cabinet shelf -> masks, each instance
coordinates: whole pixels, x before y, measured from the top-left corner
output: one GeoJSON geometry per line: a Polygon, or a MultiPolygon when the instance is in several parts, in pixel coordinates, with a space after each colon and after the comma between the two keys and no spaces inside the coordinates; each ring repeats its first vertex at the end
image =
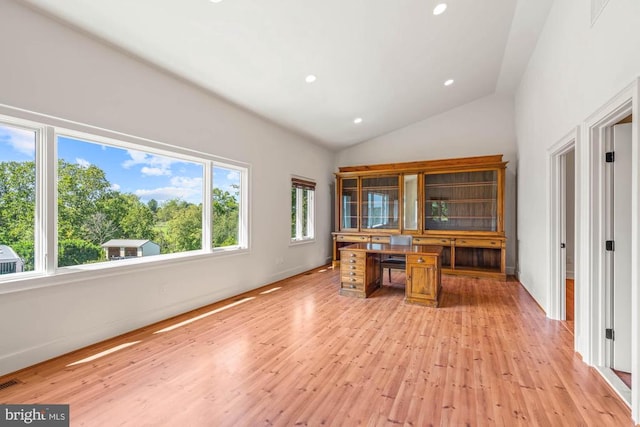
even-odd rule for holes
{"type": "Polygon", "coordinates": [[[374,187],[368,186],[370,187],[362,187],[362,191],[364,192],[369,191],[397,191],[399,190],[398,186],[372,186],[374,187]]]}
{"type": "Polygon", "coordinates": [[[488,203],[494,203],[496,202],[495,198],[490,198],[492,199],[430,199],[426,200],[426,204],[433,203],[488,203]]]}
{"type": "Polygon", "coordinates": [[[494,187],[498,184],[494,181],[488,181],[486,182],[453,182],[443,183],[429,184],[425,183],[425,188],[457,188],[455,189],[467,187],[485,186],[489,186],[494,187]]]}
{"type": "MultiPolygon", "coordinates": [[[[492,216],[451,216],[449,215],[445,217],[450,220],[455,219],[453,220],[462,219],[493,219],[496,217],[492,216]]],[[[442,218],[442,216],[426,216],[427,219],[437,219],[442,218]]]]}

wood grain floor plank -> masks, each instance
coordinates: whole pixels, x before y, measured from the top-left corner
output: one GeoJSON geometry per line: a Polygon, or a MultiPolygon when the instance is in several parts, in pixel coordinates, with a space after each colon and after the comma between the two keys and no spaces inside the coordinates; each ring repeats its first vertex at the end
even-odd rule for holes
{"type": "Polygon", "coordinates": [[[323,268],[190,312],[1,378],[0,382],[16,377],[21,383],[0,391],[0,403],[70,403],[72,426],[161,426],[168,425],[203,426],[315,425],[512,426],[632,426],[629,408],[611,391],[602,378],[573,352],[573,336],[561,322],[549,320],[518,282],[443,276],[443,296],[439,309],[404,304],[403,273],[393,271],[392,280],[365,300],[338,295],[339,272],[323,268]],[[70,365],[110,349],[118,350],[90,361],[70,365]]]}

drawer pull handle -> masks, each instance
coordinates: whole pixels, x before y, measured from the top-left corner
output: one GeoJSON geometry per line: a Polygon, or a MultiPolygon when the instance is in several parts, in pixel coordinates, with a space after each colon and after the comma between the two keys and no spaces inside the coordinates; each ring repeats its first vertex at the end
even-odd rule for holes
{"type": "Polygon", "coordinates": [[[351,257],[356,257],[356,254],[355,253],[351,253],[350,256],[351,257]]]}
{"type": "Polygon", "coordinates": [[[357,287],[353,284],[351,285],[350,286],[351,289],[355,289],[357,287]]]}
{"type": "Polygon", "coordinates": [[[357,261],[353,259],[349,260],[350,263],[356,263],[357,261]]]}
{"type": "Polygon", "coordinates": [[[352,276],[355,276],[356,274],[356,273],[352,271],[353,272],[348,273],[352,276]]]}
{"type": "Polygon", "coordinates": [[[423,258],[421,257],[416,261],[419,263],[423,263],[425,262],[423,258]]]}
{"type": "Polygon", "coordinates": [[[356,282],[356,279],[355,278],[351,278],[351,282],[356,282]]]}
{"type": "Polygon", "coordinates": [[[447,240],[443,239],[440,241],[443,243],[447,243],[447,240]]]}
{"type": "Polygon", "coordinates": [[[349,266],[349,268],[353,270],[356,269],[356,266],[349,266]]]}
{"type": "Polygon", "coordinates": [[[493,245],[496,245],[498,243],[494,241],[489,242],[493,245]]]}

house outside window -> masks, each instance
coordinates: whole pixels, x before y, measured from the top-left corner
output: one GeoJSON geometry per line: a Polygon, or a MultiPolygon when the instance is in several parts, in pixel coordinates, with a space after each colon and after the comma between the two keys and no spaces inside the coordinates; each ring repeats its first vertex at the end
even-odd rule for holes
{"type": "Polygon", "coordinates": [[[315,235],[315,182],[305,179],[293,177],[291,183],[291,241],[296,242],[314,239],[315,235]]]}

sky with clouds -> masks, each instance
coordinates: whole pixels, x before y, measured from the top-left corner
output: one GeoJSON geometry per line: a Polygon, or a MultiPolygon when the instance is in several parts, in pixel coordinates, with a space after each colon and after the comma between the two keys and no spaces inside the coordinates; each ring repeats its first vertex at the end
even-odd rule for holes
{"type": "MultiPolygon", "coordinates": [[[[193,203],[200,203],[202,199],[203,185],[202,181],[203,165],[182,160],[147,153],[88,142],[61,136],[58,140],[58,156],[70,163],[74,163],[84,167],[94,165],[104,170],[113,189],[125,193],[135,194],[145,203],[152,199],[162,202],[176,198],[193,203]]],[[[0,161],[26,161],[34,159],[35,147],[35,136],[34,132],[0,124],[0,161]]],[[[215,167],[214,172],[214,186],[235,194],[231,186],[240,182],[240,174],[235,170],[215,167]]]]}

